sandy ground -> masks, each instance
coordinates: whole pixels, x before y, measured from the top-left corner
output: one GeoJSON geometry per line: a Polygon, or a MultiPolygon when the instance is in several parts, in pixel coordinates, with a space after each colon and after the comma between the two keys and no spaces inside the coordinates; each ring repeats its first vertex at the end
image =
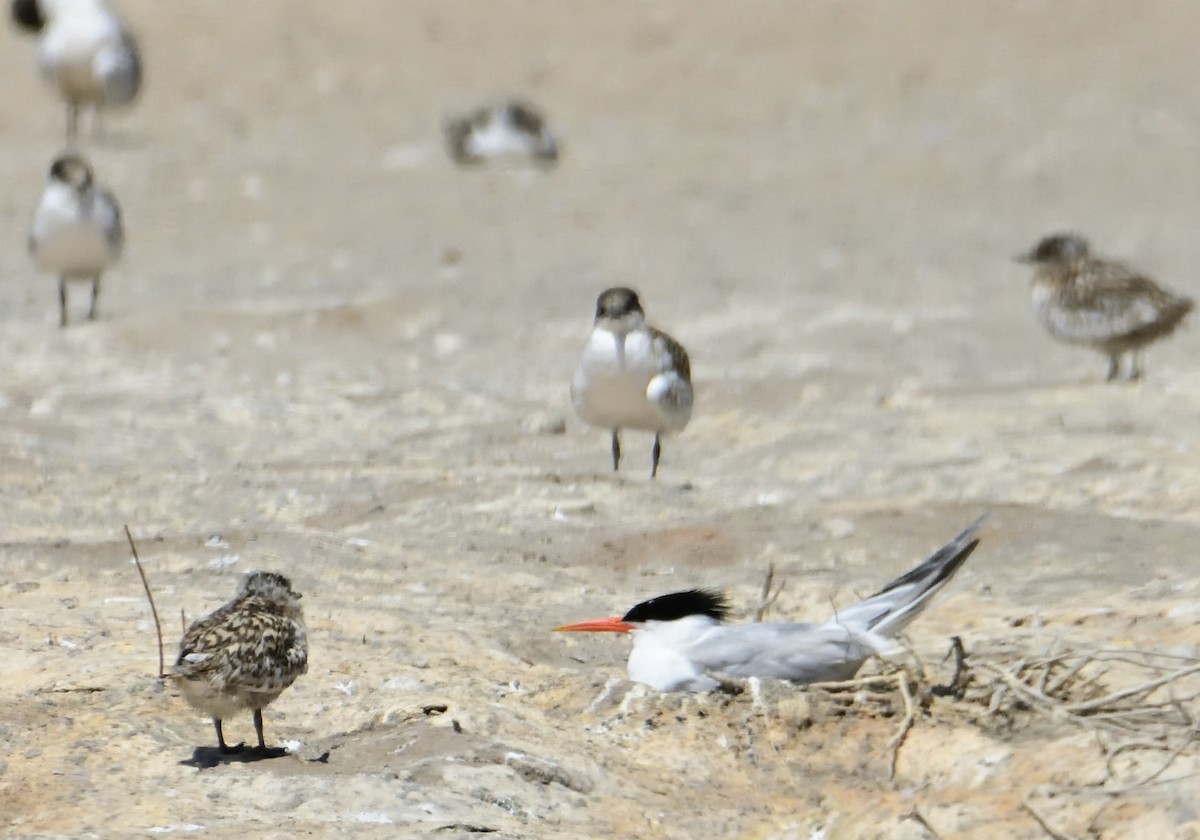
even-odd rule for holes
{"type": "MultiPolygon", "coordinates": [[[[1050,229],[1073,227],[1178,289],[1200,294],[1200,155],[1194,41],[1200,10],[1177,2],[938,2],[568,3],[257,0],[125,1],[149,67],[144,98],[86,150],[125,208],[128,256],[105,280],[99,322],[58,330],[54,282],[31,268],[23,238],[65,116],[33,74],[33,42],[10,30],[0,54],[0,214],[6,230],[0,289],[0,823],[10,836],[377,836],[874,838],[1049,836],[1019,804],[1028,796],[1062,836],[1200,838],[1200,758],[1188,751],[1157,781],[1115,797],[1094,787],[1105,775],[1104,739],[1065,724],[1000,727],[946,698],[923,711],[887,777],[895,715],[827,713],[819,697],[773,685],[761,696],[657,697],[623,683],[624,640],[554,636],[549,628],[691,585],[724,587],[747,618],[769,561],[788,582],[773,618],[819,617],[898,574],[988,510],[982,546],[909,639],[940,679],[949,638],[1038,652],[1053,643],[1196,652],[1200,452],[1191,442],[1200,405],[1195,328],[1151,351],[1140,385],[1104,386],[1102,358],[1047,339],[1028,314],[1027,271],[1008,259],[1050,229]],[[212,727],[158,680],[153,626],[121,531],[127,522],[137,536],[173,652],[181,623],[226,601],[247,568],[283,570],[306,595],[311,669],[266,712],[268,738],[291,743],[296,756],[210,767],[212,727]],[[652,318],[690,347],[698,397],[692,426],[667,443],[659,481],[648,481],[650,438],[627,435],[627,471],[609,473],[606,437],[572,417],[566,387],[601,288],[637,286],[652,318]],[[437,133],[444,115],[511,92],[543,105],[564,138],[559,168],[456,170],[437,133]]],[[[232,739],[253,737],[249,716],[225,724],[232,739]]]]}

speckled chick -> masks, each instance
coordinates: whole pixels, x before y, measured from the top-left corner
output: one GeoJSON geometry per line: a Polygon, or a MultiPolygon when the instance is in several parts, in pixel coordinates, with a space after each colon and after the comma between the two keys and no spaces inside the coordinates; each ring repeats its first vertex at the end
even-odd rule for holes
{"type": "Polygon", "coordinates": [[[1045,236],[1032,250],[1015,259],[1036,265],[1032,286],[1032,303],[1036,315],[1053,337],[1065,342],[1090,346],[1107,356],[1109,362],[1107,380],[1124,379],[1135,380],[1140,377],[1138,354],[1141,348],[1172,333],[1195,305],[1191,299],[1166,290],[1144,275],[1120,263],[1092,256],[1086,239],[1072,232],[1045,236]],[[1122,377],[1121,357],[1128,358],[1122,377]]]}
{"type": "Polygon", "coordinates": [[[222,720],[242,710],[253,710],[259,750],[266,752],[261,711],[307,670],[307,638],[300,605],[301,594],[294,591],[289,580],[278,573],[256,571],[246,574],[233,600],[191,625],[182,638],[174,672],[190,705],[211,716],[222,754],[241,751],[243,745],[228,746],[223,736],[222,720]]]}

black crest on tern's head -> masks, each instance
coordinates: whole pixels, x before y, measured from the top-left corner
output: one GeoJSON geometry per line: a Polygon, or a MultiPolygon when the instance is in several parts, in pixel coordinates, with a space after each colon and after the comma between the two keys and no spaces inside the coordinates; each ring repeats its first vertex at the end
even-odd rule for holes
{"type": "Polygon", "coordinates": [[[50,179],[58,181],[67,185],[79,192],[85,191],[92,185],[93,179],[92,169],[89,164],[82,156],[72,153],[65,153],[56,158],[53,162],[49,172],[50,179]]]}
{"type": "Polygon", "coordinates": [[[37,32],[42,30],[46,23],[46,19],[40,8],[39,0],[13,0],[11,7],[12,18],[18,25],[25,29],[37,32]]]}
{"type": "Polygon", "coordinates": [[[689,590],[656,597],[635,605],[622,617],[622,621],[631,623],[653,621],[672,621],[692,616],[706,616],[721,622],[728,615],[729,607],[723,594],[705,590],[689,590]]]}
{"type": "Polygon", "coordinates": [[[625,287],[612,287],[601,293],[597,300],[596,311],[596,318],[612,318],[616,319],[634,313],[644,314],[637,293],[632,289],[625,287]]]}
{"type": "Polygon", "coordinates": [[[1043,237],[1031,251],[1018,257],[1018,261],[1033,263],[1047,263],[1068,262],[1079,259],[1086,259],[1089,255],[1090,250],[1088,241],[1081,235],[1074,233],[1057,233],[1043,237]]]}

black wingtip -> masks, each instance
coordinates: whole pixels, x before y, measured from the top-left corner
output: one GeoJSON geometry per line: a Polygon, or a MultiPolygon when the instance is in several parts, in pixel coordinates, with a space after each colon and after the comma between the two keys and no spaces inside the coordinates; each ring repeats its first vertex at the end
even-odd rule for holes
{"type": "Polygon", "coordinates": [[[926,589],[931,589],[952,577],[968,558],[979,544],[980,540],[974,536],[991,513],[985,513],[965,529],[956,537],[923,562],[908,572],[885,585],[877,594],[882,594],[903,586],[919,582],[923,583],[926,589]]]}

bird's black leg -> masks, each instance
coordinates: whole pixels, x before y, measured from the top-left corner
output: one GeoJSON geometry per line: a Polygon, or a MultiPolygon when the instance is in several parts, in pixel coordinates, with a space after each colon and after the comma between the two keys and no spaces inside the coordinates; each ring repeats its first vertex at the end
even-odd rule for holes
{"type": "Polygon", "coordinates": [[[213,722],[218,738],[219,749],[222,754],[235,754],[242,751],[245,746],[241,743],[231,747],[227,745],[223,736],[222,721],[218,718],[213,717],[213,722]]]}
{"type": "Polygon", "coordinates": [[[651,478],[655,479],[661,454],[661,447],[660,434],[656,433],[652,451],[652,467],[651,478]]]}
{"type": "Polygon", "coordinates": [[[1135,350],[1130,352],[1129,357],[1130,359],[1126,379],[1130,381],[1136,381],[1140,379],[1141,373],[1139,363],[1138,352],[1135,350]]]}
{"type": "Polygon", "coordinates": [[[258,740],[258,746],[261,751],[266,751],[266,747],[263,730],[262,709],[255,709],[253,715],[254,724],[258,740]]]}
{"type": "Polygon", "coordinates": [[[69,145],[77,139],[78,133],[79,111],[79,103],[72,101],[68,103],[67,122],[67,137],[69,145]]]}
{"type": "Polygon", "coordinates": [[[1117,378],[1119,371],[1119,358],[1116,354],[1109,357],[1109,364],[1106,376],[1106,381],[1112,382],[1117,378]]]}
{"type": "Polygon", "coordinates": [[[619,464],[621,456],[621,450],[619,438],[619,430],[614,429],[612,432],[612,450],[613,466],[614,472],[619,471],[619,464]]]}
{"type": "Polygon", "coordinates": [[[89,320],[95,321],[97,314],[97,302],[100,280],[100,275],[95,275],[92,281],[92,291],[91,302],[88,316],[89,320]]]}
{"type": "Polygon", "coordinates": [[[67,281],[65,276],[60,276],[59,281],[60,320],[60,327],[67,327],[67,281]]]}

